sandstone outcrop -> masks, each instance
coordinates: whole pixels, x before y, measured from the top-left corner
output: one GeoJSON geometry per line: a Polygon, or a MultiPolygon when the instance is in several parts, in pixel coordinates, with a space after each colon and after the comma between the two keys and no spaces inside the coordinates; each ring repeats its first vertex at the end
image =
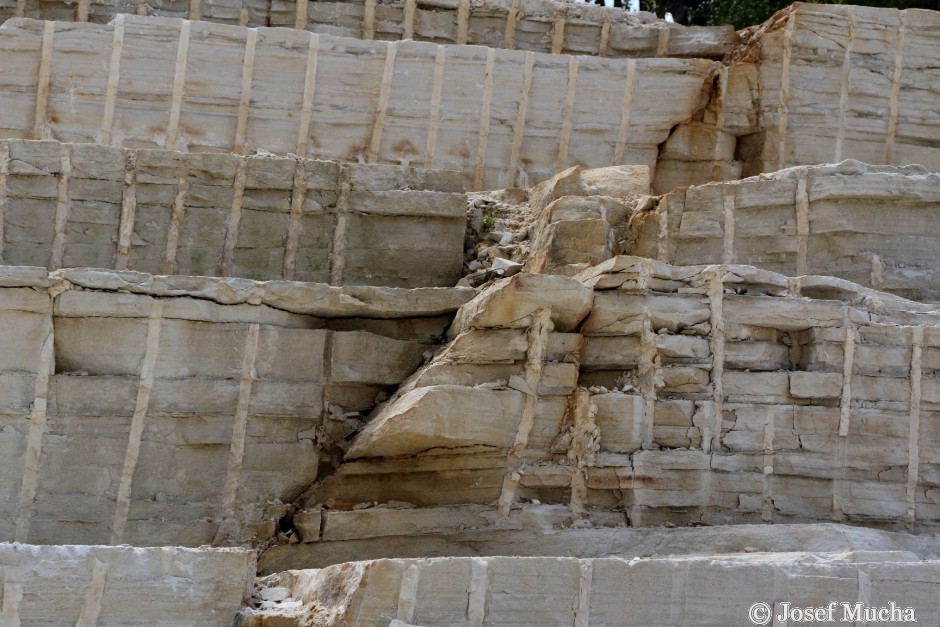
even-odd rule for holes
{"type": "Polygon", "coordinates": [[[594,167],[625,164],[655,165],[658,147],[674,125],[688,120],[699,105],[704,81],[718,64],[704,59],[608,59],[413,42],[372,42],[280,29],[252,29],[182,20],[120,16],[107,26],[13,19],[0,26],[0,51],[8,60],[0,72],[0,138],[45,139],[200,152],[248,152],[259,149],[278,154],[442,168],[461,172],[470,189],[488,189],[539,182],[576,163],[594,167]],[[590,98],[577,96],[579,83],[592,85],[590,98]],[[72,98],[80,92],[80,107],[72,98]]]}
{"type": "Polygon", "coordinates": [[[0,415],[5,463],[2,474],[4,500],[0,539],[43,544],[115,544],[192,546],[260,541],[271,536],[288,503],[310,483],[384,392],[408,377],[447,326],[448,314],[470,295],[461,289],[330,288],[283,282],[257,283],[247,280],[153,276],[102,270],[63,270],[49,274],[40,268],[0,267],[0,340],[5,348],[0,359],[0,415]],[[371,360],[360,359],[368,349],[376,352],[371,360]],[[290,459],[291,472],[283,472],[286,459],[290,459]]]}
{"type": "MultiPolygon", "coordinates": [[[[903,164],[918,163],[933,171],[940,169],[940,154],[935,146],[940,137],[931,116],[933,96],[931,81],[938,71],[936,50],[940,17],[937,12],[917,9],[902,11],[876,8],[798,4],[758,33],[760,57],[756,58],[757,89],[768,97],[760,99],[759,120],[763,137],[762,146],[750,168],[767,172],[795,165],[838,162],[849,157],[870,163],[903,164]]],[[[744,65],[740,70],[751,75],[751,69],[744,65]]]]}
{"type": "MultiPolygon", "coordinates": [[[[290,626],[311,619],[317,624],[343,625],[538,624],[566,625],[617,624],[636,625],[671,624],[741,624],[751,605],[761,601],[779,613],[786,610],[774,599],[784,597],[795,607],[826,607],[835,599],[853,607],[888,606],[892,599],[902,598],[918,620],[938,620],[940,611],[934,592],[940,575],[938,560],[921,561],[914,553],[898,552],[743,554],[697,558],[597,559],[499,557],[378,560],[339,565],[312,571],[289,571],[264,580],[265,585],[288,589],[300,607],[248,612],[243,625],[255,627],[280,619],[290,626]]],[[[834,617],[840,622],[845,612],[839,604],[834,617]]]]}
{"type": "Polygon", "coordinates": [[[0,571],[3,575],[0,621],[6,626],[50,624],[101,625],[194,625],[211,626],[231,623],[231,617],[251,595],[255,561],[251,551],[240,549],[190,549],[175,547],[142,548],[93,546],[41,546],[0,543],[0,571]]]}
{"type": "Polygon", "coordinates": [[[912,302],[831,277],[807,276],[793,279],[745,265],[671,266],[643,258],[616,257],[572,279],[547,275],[521,275],[494,283],[459,312],[449,333],[453,341],[413,376],[356,437],[336,475],[314,489],[307,506],[315,509],[323,535],[311,539],[326,542],[421,533],[453,533],[465,527],[498,529],[502,523],[529,528],[560,528],[581,522],[597,527],[672,523],[715,524],[831,520],[926,531],[937,525],[931,427],[938,387],[930,361],[940,345],[933,336],[940,314],[935,306],[912,302]],[[590,310],[568,296],[578,288],[594,292],[590,310]],[[525,285],[540,301],[513,298],[525,285]],[[482,309],[491,315],[486,320],[466,313],[482,309]],[[500,307],[503,302],[519,303],[522,310],[500,307]],[[413,504],[396,510],[393,502],[413,504]]]}
{"type": "MultiPolygon", "coordinates": [[[[537,0],[210,1],[1,0],[0,76],[0,624],[328,626],[748,624],[755,602],[775,613],[804,606],[910,610],[921,625],[940,621],[937,537],[940,520],[940,303],[934,248],[938,178],[936,13],[796,4],[751,30],[686,28],[612,8],[537,0]]],[[[852,614],[843,623],[899,621],[852,614]]]]}
{"type": "Polygon", "coordinates": [[[856,161],[846,161],[837,165],[801,166],[738,181],[697,186],[664,195],[652,209],[633,215],[624,248],[628,253],[680,265],[720,263],[744,263],[791,275],[827,274],[911,298],[934,301],[940,299],[935,260],[935,209],[940,198],[940,178],[921,167],[869,166],[856,161]]]}
{"type": "Polygon", "coordinates": [[[231,154],[185,153],[46,141],[2,140],[0,150],[0,261],[12,265],[130,269],[148,273],[294,280],[349,285],[386,285],[399,287],[452,286],[461,276],[466,200],[461,179],[454,173],[393,166],[348,164],[267,156],[242,157],[231,154]]]}
{"type": "Polygon", "coordinates": [[[758,27],[744,31],[746,42],[731,55],[711,92],[710,102],[688,123],[677,127],[662,147],[655,185],[656,193],[666,193],[678,186],[750,176],[796,166],[841,162],[850,158],[872,164],[904,165],[919,164],[934,172],[940,169],[940,136],[932,112],[935,93],[931,85],[939,70],[936,52],[940,12],[917,9],[904,10],[795,3],[758,27]]]}
{"type": "Polygon", "coordinates": [[[409,39],[439,43],[478,45],[543,52],[596,55],[605,57],[686,57],[719,59],[733,50],[739,39],[732,27],[686,27],[658,20],[650,13],[628,13],[618,8],[542,0],[508,2],[504,0],[436,0],[429,2],[413,0],[378,1],[374,0],[329,1],[287,0],[278,4],[248,0],[231,5],[202,0],[176,4],[170,0],[137,1],[117,0],[88,0],[74,4],[45,0],[9,0],[0,7],[0,19],[19,17],[54,20],[105,23],[118,14],[154,15],[254,27],[265,26],[301,28],[312,32],[372,40],[392,40],[409,39]]]}

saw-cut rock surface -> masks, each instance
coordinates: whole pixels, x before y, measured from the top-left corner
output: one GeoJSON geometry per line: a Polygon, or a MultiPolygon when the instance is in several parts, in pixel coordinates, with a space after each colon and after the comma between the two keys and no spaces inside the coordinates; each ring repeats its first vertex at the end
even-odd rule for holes
{"type": "Polygon", "coordinates": [[[748,624],[754,602],[775,613],[806,605],[840,610],[839,623],[899,623],[903,618],[845,614],[894,604],[921,624],[940,625],[940,298],[934,253],[940,138],[937,110],[939,12],[796,4],[747,31],[682,27],[615,8],[548,0],[0,0],[0,543],[0,613],[1,625],[154,625],[327,626],[748,624]]]}
{"type": "Polygon", "coordinates": [[[932,83],[940,71],[936,49],[940,40],[940,12],[915,9],[902,11],[881,8],[796,4],[791,12],[759,36],[758,89],[765,95],[760,104],[761,125],[766,134],[755,166],[766,172],[794,165],[834,162],[852,158],[871,163],[904,164],[919,163],[936,172],[940,167],[940,153],[935,146],[940,139],[940,130],[932,119],[931,104],[937,98],[932,83]]]}
{"type": "Polygon", "coordinates": [[[353,511],[314,511],[309,515],[295,516],[295,524],[302,520],[317,519],[316,533],[307,534],[302,543],[275,546],[264,552],[259,560],[259,573],[264,576],[287,570],[321,568],[345,562],[386,558],[514,556],[525,557],[619,557],[628,559],[653,556],[709,556],[740,552],[745,549],[763,553],[857,551],[909,551],[924,559],[936,559],[936,536],[928,534],[917,535],[832,523],[795,523],[786,525],[746,524],[682,527],[572,527],[573,519],[567,506],[527,504],[513,507],[508,519],[498,523],[491,509],[483,505],[416,508],[396,504],[392,507],[381,505],[353,511]],[[326,533],[319,536],[321,522],[326,533]]]}
{"type": "Polygon", "coordinates": [[[680,25],[659,20],[652,13],[629,13],[619,8],[541,0],[512,3],[504,0],[445,0],[421,1],[397,0],[378,3],[373,0],[325,1],[288,0],[276,4],[259,0],[247,0],[234,4],[223,4],[206,0],[184,3],[167,0],[94,0],[78,4],[54,0],[25,0],[0,4],[0,20],[15,17],[69,21],[107,22],[119,13],[173,17],[254,27],[263,26],[302,28],[313,32],[372,40],[412,39],[437,43],[477,45],[542,52],[596,55],[604,57],[690,57],[719,59],[732,50],[739,40],[732,26],[705,27],[680,25]]]}
{"type": "Polygon", "coordinates": [[[383,285],[399,287],[452,286],[460,279],[465,228],[466,196],[461,193],[463,182],[458,173],[383,165],[343,164],[283,157],[175,152],[44,141],[4,140],[0,142],[0,260],[5,264],[59,267],[110,267],[151,273],[312,281],[342,285],[383,285]]]}
{"type": "Polygon", "coordinates": [[[172,625],[213,626],[227,624],[250,594],[255,570],[255,556],[250,550],[166,547],[143,548],[96,546],[42,546],[0,543],[0,576],[3,580],[0,619],[4,626],[33,625],[172,625]]]}
{"type": "Polygon", "coordinates": [[[374,406],[377,397],[404,380],[421,364],[433,341],[444,333],[451,312],[472,290],[427,289],[411,294],[396,288],[334,288],[295,284],[273,297],[263,295],[270,284],[201,277],[163,277],[103,270],[64,270],[50,274],[39,268],[0,268],[0,480],[3,499],[0,532],[1,539],[41,543],[165,545],[197,546],[210,543],[240,543],[270,538],[285,505],[316,478],[319,466],[374,406]],[[374,298],[363,302],[344,292],[369,290],[374,298]],[[283,308],[305,311],[295,314],[263,303],[272,301],[283,308]]]}
{"type": "Polygon", "coordinates": [[[827,607],[832,601],[837,604],[836,620],[842,622],[844,602],[847,606],[886,607],[892,602],[904,611],[908,607],[917,621],[932,623],[940,619],[940,605],[934,592],[940,579],[940,560],[921,561],[915,554],[902,551],[835,553],[745,553],[706,557],[661,557],[645,559],[596,558],[592,559],[499,557],[399,559],[353,562],[316,570],[291,570],[262,580],[262,587],[287,587],[294,602],[287,608],[245,612],[244,625],[261,626],[278,619],[283,625],[429,625],[452,624],[489,625],[568,625],[749,624],[749,607],[762,602],[778,612],[785,611],[775,602],[782,597],[796,607],[827,607]]]}
{"type": "Polygon", "coordinates": [[[664,196],[653,209],[633,215],[626,249],[631,254],[680,265],[732,262],[748,264],[790,275],[827,274],[911,298],[922,300],[940,300],[940,280],[936,268],[936,252],[940,235],[940,177],[920,167],[869,166],[852,160],[837,165],[803,166],[732,182],[709,184],[675,191],[664,196]]]}
{"type": "Polygon", "coordinates": [[[654,188],[661,195],[679,186],[767,173],[794,166],[836,163],[852,158],[870,164],[908,165],[919,164],[931,171],[940,171],[940,127],[935,120],[936,82],[940,69],[936,51],[940,41],[940,12],[920,9],[900,10],[884,8],[796,3],[746,33],[747,43],[734,50],[710,93],[710,101],[690,121],[675,128],[661,149],[654,188]]]}
{"type": "Polygon", "coordinates": [[[742,265],[675,266],[636,257],[616,257],[573,278],[525,274],[494,283],[459,311],[449,334],[454,339],[401,387],[356,437],[340,470],[314,488],[306,507],[319,510],[332,537],[376,537],[382,525],[361,526],[354,512],[335,514],[333,510],[396,501],[419,506],[395,515],[420,517],[423,508],[473,504],[486,506],[494,521],[511,522],[518,503],[566,506],[545,518],[515,517],[522,528],[584,523],[601,526],[709,523],[844,521],[891,529],[935,530],[940,514],[934,495],[938,459],[932,430],[940,389],[932,364],[940,357],[939,312],[935,305],[921,304],[832,277],[812,276],[794,278],[742,265]],[[558,284],[571,293],[594,288],[588,309],[556,295],[558,284]],[[522,287],[545,302],[528,304],[524,312],[497,304],[527,302],[516,295],[522,287]]]}
{"type": "Polygon", "coordinates": [[[460,171],[470,189],[485,189],[537,183],[576,163],[589,167],[629,164],[655,166],[658,148],[673,126],[689,119],[699,103],[704,81],[718,64],[704,59],[609,59],[425,43],[364,41],[284,29],[257,29],[172,19],[121,16],[108,26],[13,19],[0,26],[0,52],[7,61],[0,69],[0,137],[57,140],[200,152],[249,152],[256,149],[305,157],[414,165],[460,171]],[[579,85],[591,85],[590,97],[577,97],[579,85]],[[437,58],[442,58],[438,82],[434,79],[437,58]]]}

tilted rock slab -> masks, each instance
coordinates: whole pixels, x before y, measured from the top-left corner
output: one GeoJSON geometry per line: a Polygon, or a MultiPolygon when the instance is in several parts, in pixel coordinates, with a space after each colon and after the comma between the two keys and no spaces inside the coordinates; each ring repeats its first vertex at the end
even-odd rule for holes
{"type": "Polygon", "coordinates": [[[493,189],[538,182],[576,163],[591,167],[626,164],[655,165],[658,147],[675,125],[688,120],[702,103],[704,86],[717,63],[701,59],[609,59],[423,43],[362,41],[285,29],[254,29],[173,19],[120,16],[110,25],[56,23],[17,19],[0,26],[0,52],[6,60],[0,72],[0,137],[100,143],[119,146],[246,154],[255,149],[304,157],[401,164],[460,171],[473,189],[493,189]]]}
{"type": "Polygon", "coordinates": [[[0,267],[0,491],[7,496],[0,505],[0,539],[45,544],[203,545],[260,541],[272,536],[285,506],[315,480],[320,462],[336,444],[359,427],[359,420],[372,409],[377,397],[400,383],[421,364],[434,339],[442,335],[454,309],[468,299],[473,290],[315,287],[306,284],[192,277],[164,277],[100,270],[64,270],[49,274],[42,268],[0,267]]]}
{"type": "Polygon", "coordinates": [[[44,141],[4,140],[0,142],[0,262],[12,265],[130,269],[150,273],[294,280],[341,284],[389,285],[398,287],[453,286],[461,276],[467,199],[458,173],[381,165],[342,164],[294,158],[175,152],[44,141]]]}
{"type": "Polygon", "coordinates": [[[650,13],[631,13],[619,8],[539,0],[512,2],[505,0],[396,0],[379,3],[375,0],[325,1],[289,0],[277,4],[260,0],[246,0],[225,4],[203,0],[181,3],[170,0],[88,0],[76,3],[30,0],[5,0],[0,5],[0,21],[13,17],[54,20],[105,23],[120,13],[181,18],[246,26],[293,27],[319,33],[370,40],[391,40],[410,39],[445,44],[465,44],[543,52],[596,55],[603,57],[687,57],[720,59],[740,41],[732,26],[702,27],[666,23],[650,13]]]}
{"type": "Polygon", "coordinates": [[[176,547],[142,548],[94,546],[42,546],[0,543],[0,577],[3,581],[0,616],[4,625],[199,625],[210,626],[229,624],[251,592],[255,566],[254,553],[240,549],[191,549],[176,547]]]}
{"type": "Polygon", "coordinates": [[[827,274],[918,300],[940,300],[940,276],[937,271],[936,256],[940,234],[940,175],[929,173],[921,167],[870,166],[851,160],[835,165],[803,166],[732,182],[709,184],[676,191],[664,196],[652,210],[633,215],[626,248],[628,253],[678,265],[721,263],[743,263],[790,275],[827,274]]]}
{"type": "Polygon", "coordinates": [[[601,526],[706,523],[844,521],[896,529],[932,530],[940,520],[940,504],[935,497],[939,458],[933,424],[939,407],[940,310],[833,277],[809,276],[794,278],[742,265],[676,266],[634,257],[616,257],[577,276],[520,275],[494,284],[460,310],[450,331],[451,343],[409,379],[358,435],[338,472],[313,489],[307,508],[319,508],[333,537],[375,537],[383,526],[364,527],[356,512],[334,512],[377,503],[406,502],[421,508],[469,504],[486,505],[497,523],[512,524],[518,504],[563,505],[565,510],[526,525],[549,526],[583,523],[601,526]],[[594,287],[590,310],[558,295],[578,293],[574,286],[594,287]],[[343,533],[343,516],[348,526],[366,531],[343,533]]]}
{"type": "Polygon", "coordinates": [[[271,624],[296,625],[431,625],[454,624],[483,625],[650,625],[749,624],[749,610],[754,603],[764,603],[777,612],[782,612],[779,602],[790,602],[792,607],[827,607],[835,601],[837,623],[844,619],[842,604],[879,608],[895,604],[901,613],[908,607],[917,621],[933,624],[940,619],[940,560],[921,561],[914,553],[898,552],[742,554],[710,557],[669,557],[627,560],[616,558],[579,559],[571,557],[545,558],[504,557],[402,559],[350,562],[318,570],[291,570],[261,580],[263,586],[286,587],[300,607],[245,612],[245,627],[271,624]]]}

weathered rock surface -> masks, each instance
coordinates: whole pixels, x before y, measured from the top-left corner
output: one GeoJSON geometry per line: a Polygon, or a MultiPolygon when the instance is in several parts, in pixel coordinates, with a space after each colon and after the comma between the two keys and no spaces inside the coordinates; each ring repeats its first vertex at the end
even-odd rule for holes
{"type": "MultiPolygon", "coordinates": [[[[832,277],[808,276],[792,280],[773,272],[740,265],[675,266],[637,257],[616,257],[573,278],[524,274],[492,285],[460,311],[451,330],[452,343],[412,377],[357,436],[339,472],[314,489],[307,506],[348,507],[395,500],[412,503],[420,509],[466,504],[488,505],[494,520],[513,521],[513,505],[528,502],[565,507],[551,516],[520,524],[555,527],[585,522],[596,526],[758,522],[847,521],[895,529],[934,530],[940,518],[933,496],[937,458],[930,429],[938,386],[930,363],[939,347],[933,331],[940,318],[936,306],[909,301],[832,277]],[[553,294],[553,282],[594,287],[589,311],[553,294]],[[546,302],[520,310],[519,284],[546,302]],[[559,311],[571,311],[570,324],[550,326],[559,311]]],[[[343,518],[326,524],[348,540],[353,536],[336,530],[343,518]]]]}
{"type": "Polygon", "coordinates": [[[679,265],[718,263],[743,263],[790,275],[827,274],[918,300],[940,300],[940,279],[937,275],[935,258],[940,192],[940,177],[920,167],[869,166],[852,160],[840,164],[797,167],[738,181],[682,189],[664,196],[656,206],[633,216],[626,249],[631,254],[679,265]]]}
{"type": "Polygon", "coordinates": [[[110,267],[151,273],[311,281],[341,285],[385,285],[398,287],[453,286],[461,276],[466,200],[460,174],[396,166],[348,164],[267,156],[242,157],[232,154],[182,153],[47,141],[2,140],[0,144],[0,259],[5,264],[59,267],[110,267]]]}
{"type": "Polygon", "coordinates": [[[0,0],[0,50],[0,261],[0,301],[0,540],[113,546],[0,546],[0,624],[229,624],[243,599],[238,625],[745,624],[750,604],[911,606],[920,624],[940,624],[938,413],[940,409],[940,311],[936,299],[931,210],[937,202],[936,23],[933,12],[796,5],[742,36],[746,43],[716,64],[736,36],[727,29],[688,29],[598,6],[507,0],[214,1],[0,0]],[[246,591],[254,555],[165,545],[253,545],[268,576],[246,591]]]}
{"type": "Polygon", "coordinates": [[[382,505],[355,511],[313,510],[308,514],[335,520],[329,535],[309,535],[301,544],[284,544],[269,549],[260,556],[259,573],[264,576],[288,570],[325,567],[346,562],[386,558],[519,556],[524,557],[564,557],[574,555],[584,558],[608,557],[645,558],[652,556],[711,556],[742,552],[745,548],[759,553],[869,551],[908,551],[923,559],[936,559],[936,536],[929,534],[914,535],[832,523],[795,523],[784,526],[743,524],[665,528],[653,527],[579,528],[570,526],[574,521],[565,506],[535,505],[530,503],[513,508],[509,519],[498,523],[490,509],[484,505],[409,509],[391,509],[382,505]]]}
{"type": "Polygon", "coordinates": [[[704,80],[718,65],[703,59],[607,59],[412,42],[363,41],[282,29],[253,29],[169,19],[122,16],[110,25],[47,23],[22,19],[9,20],[0,29],[0,53],[8,60],[0,70],[0,138],[48,139],[199,152],[231,151],[242,154],[258,149],[303,157],[403,164],[460,171],[470,189],[490,189],[539,182],[576,163],[594,167],[625,164],[655,165],[658,147],[673,126],[689,119],[698,106],[704,80]],[[611,116],[611,103],[626,103],[632,109],[611,116]],[[578,85],[591,84],[591,98],[577,97],[578,85]],[[81,106],[72,104],[75,92],[80,93],[81,106]]]}
{"type": "Polygon", "coordinates": [[[381,319],[419,318],[451,314],[475,295],[475,290],[468,288],[422,288],[410,289],[374,286],[334,286],[296,281],[253,281],[249,279],[151,275],[139,272],[84,268],[64,269],[47,274],[43,269],[6,266],[0,269],[0,285],[16,287],[35,277],[43,285],[64,282],[84,289],[128,292],[156,297],[183,296],[210,301],[223,305],[264,305],[283,311],[326,318],[352,318],[381,319]],[[29,278],[21,279],[24,269],[29,278]]]}
{"type": "Polygon", "coordinates": [[[797,607],[827,607],[832,601],[837,604],[836,620],[843,621],[843,601],[847,606],[886,607],[892,602],[901,608],[909,608],[918,622],[940,621],[940,609],[935,592],[940,576],[940,560],[921,561],[911,552],[859,552],[839,553],[750,553],[705,557],[669,557],[627,560],[615,558],[578,559],[571,557],[545,558],[496,557],[383,560],[347,563],[318,570],[293,570],[263,579],[263,585],[288,587],[301,605],[293,609],[246,611],[244,625],[259,626],[280,619],[284,625],[317,625],[528,624],[555,625],[621,624],[625,625],[680,624],[749,624],[749,607],[761,601],[779,613],[781,599],[797,607]]]}
{"type": "Polygon", "coordinates": [[[619,233],[638,206],[648,204],[651,184],[649,169],[643,166],[623,166],[586,170],[575,166],[534,187],[529,194],[528,205],[534,225],[530,230],[531,250],[527,264],[531,272],[572,276],[611,257],[619,247],[619,233]]]}
{"type": "Polygon", "coordinates": [[[521,274],[511,278],[500,280],[488,287],[459,310],[449,333],[452,338],[461,332],[477,328],[527,328],[538,311],[546,310],[550,312],[551,321],[555,329],[564,332],[573,330],[589,311],[591,300],[591,291],[575,280],[560,276],[521,274]]]}
{"type": "Polygon", "coordinates": [[[0,538],[41,543],[180,545],[261,541],[271,537],[288,501],[296,498],[375,404],[377,396],[404,380],[421,364],[434,339],[443,334],[452,311],[470,290],[426,289],[415,293],[393,288],[322,288],[295,282],[272,298],[264,295],[272,285],[253,281],[199,277],[163,277],[103,270],[63,270],[49,274],[38,268],[4,267],[0,269],[0,436],[3,451],[0,478],[4,494],[0,538]],[[273,301],[284,309],[302,310],[306,316],[261,304],[273,301]],[[367,299],[357,300],[354,293],[366,290],[367,299]]]}
{"type": "Polygon", "coordinates": [[[249,597],[255,570],[254,552],[241,549],[190,549],[175,547],[141,548],[93,546],[42,546],[0,543],[0,575],[3,581],[0,620],[5,626],[34,625],[201,625],[210,626],[230,624],[231,618],[249,597]]]}
{"type": "Polygon", "coordinates": [[[748,42],[735,51],[711,92],[709,105],[700,109],[689,123],[678,126],[663,145],[653,189],[664,194],[678,186],[757,175],[794,166],[836,163],[849,158],[872,164],[906,165],[919,163],[931,171],[940,171],[940,129],[931,115],[936,95],[932,83],[940,70],[937,51],[940,15],[937,11],[794,3],[745,35],[748,42]]]}
{"type": "Polygon", "coordinates": [[[405,39],[559,53],[598,55],[604,57],[688,57],[720,59],[739,42],[733,27],[685,27],[659,20],[651,13],[630,13],[618,8],[539,0],[513,3],[497,0],[436,0],[432,2],[399,0],[380,3],[368,0],[313,2],[290,0],[276,4],[255,0],[245,0],[236,5],[200,0],[184,5],[167,0],[92,0],[74,5],[66,2],[25,0],[0,4],[0,20],[13,17],[69,21],[107,22],[119,13],[173,17],[254,27],[265,26],[302,28],[313,32],[372,40],[394,40],[405,39]]]}

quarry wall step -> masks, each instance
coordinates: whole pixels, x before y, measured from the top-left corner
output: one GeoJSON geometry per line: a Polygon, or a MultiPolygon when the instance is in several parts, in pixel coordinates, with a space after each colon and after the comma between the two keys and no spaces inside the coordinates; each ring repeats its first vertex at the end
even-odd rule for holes
{"type": "Polygon", "coordinates": [[[50,274],[40,268],[0,267],[0,485],[9,498],[0,503],[0,539],[41,544],[102,544],[165,545],[240,544],[272,537],[288,503],[316,479],[319,466],[342,452],[338,446],[383,395],[409,376],[444,330],[454,310],[473,290],[434,288],[415,290],[370,287],[338,288],[286,282],[257,283],[246,280],[152,276],[103,270],[65,270],[50,274]]]}
{"type": "Polygon", "coordinates": [[[0,21],[14,17],[104,23],[119,13],[201,20],[244,26],[293,27],[319,33],[370,40],[390,40],[411,39],[436,43],[477,45],[542,52],[596,55],[604,57],[687,57],[720,59],[739,42],[732,26],[686,27],[658,20],[652,13],[629,13],[623,9],[589,4],[576,5],[548,0],[529,0],[525,2],[452,0],[399,0],[378,2],[374,0],[325,1],[291,0],[275,3],[269,0],[242,0],[226,4],[202,0],[183,3],[170,0],[86,0],[77,4],[52,0],[5,0],[0,5],[0,21]]]}
{"type": "Polygon", "coordinates": [[[178,152],[47,141],[0,140],[0,262],[12,265],[59,267],[104,267],[153,273],[315,281],[339,285],[454,286],[462,271],[466,202],[459,173],[396,166],[347,164],[286,157],[178,152]]]}
{"type": "Polygon", "coordinates": [[[903,622],[906,611],[919,622],[940,620],[940,609],[935,592],[940,575],[940,561],[921,561],[909,552],[844,552],[815,554],[801,552],[775,554],[744,554],[708,557],[670,557],[628,560],[616,558],[580,559],[574,558],[474,557],[378,560],[346,563],[319,570],[293,570],[261,579],[262,589],[287,588],[294,602],[280,607],[244,612],[244,626],[260,626],[279,619],[286,625],[325,625],[520,624],[565,625],[748,624],[750,607],[759,602],[775,614],[788,612],[777,601],[783,597],[794,607],[827,607],[835,601],[835,622],[844,621],[843,601],[851,613],[857,602],[860,607],[889,608],[887,621],[903,622]],[[898,608],[892,619],[891,604],[898,608]]]}
{"type": "Polygon", "coordinates": [[[229,624],[243,602],[249,599],[253,586],[255,560],[253,552],[242,549],[191,549],[176,547],[141,548],[96,546],[42,546],[0,543],[0,575],[3,579],[1,619],[6,626],[53,624],[98,625],[191,625],[213,626],[229,624]]]}
{"type": "Polygon", "coordinates": [[[655,165],[658,148],[674,125],[689,119],[699,106],[705,81],[718,64],[704,59],[611,59],[411,42],[364,41],[283,29],[256,29],[164,18],[121,16],[109,25],[9,20],[0,29],[0,51],[9,61],[0,68],[0,137],[98,143],[134,147],[245,154],[254,150],[316,158],[419,165],[462,172],[468,188],[526,187],[578,162],[587,167],[627,164],[655,165]]]}
{"type": "Polygon", "coordinates": [[[692,187],[665,195],[653,209],[633,216],[626,246],[627,253],[681,265],[716,263],[743,263],[790,275],[827,274],[918,300],[940,300],[940,277],[937,273],[936,257],[940,202],[940,175],[929,173],[922,167],[869,166],[856,161],[846,161],[837,165],[801,166],[738,181],[692,187]]]}
{"type": "Polygon", "coordinates": [[[363,39],[429,41],[442,44],[465,44],[542,52],[595,55],[603,57],[686,57],[718,59],[731,52],[739,40],[732,26],[684,26],[659,20],[651,13],[629,13],[621,9],[587,4],[576,5],[548,0],[529,0],[525,2],[453,0],[397,0],[378,2],[374,0],[348,0],[343,2],[246,0],[227,4],[198,0],[186,4],[163,0],[146,3],[138,0],[89,0],[77,3],[28,0],[9,0],[0,5],[0,21],[14,17],[50,20],[106,23],[120,13],[179,18],[253,27],[266,26],[299,28],[318,33],[363,39]]]}
{"type": "Polygon", "coordinates": [[[741,265],[675,266],[637,257],[616,257],[573,278],[547,275],[520,275],[491,284],[459,311],[449,332],[452,342],[409,379],[356,435],[343,466],[313,489],[306,506],[331,508],[400,501],[422,508],[474,503],[487,506],[496,520],[511,520],[516,503],[567,504],[571,518],[602,526],[706,523],[845,521],[892,529],[935,530],[940,514],[933,495],[939,458],[934,450],[940,382],[935,376],[940,357],[940,313],[936,305],[917,303],[832,277],[810,276],[795,278],[741,265]]]}
{"type": "Polygon", "coordinates": [[[940,39],[940,12],[917,9],[906,10],[798,4],[786,19],[760,36],[758,71],[759,89],[769,96],[761,101],[761,126],[766,132],[759,158],[754,165],[766,171],[796,165],[842,161],[845,157],[867,162],[902,165],[918,163],[933,171],[940,171],[940,130],[932,120],[932,104],[937,97],[931,85],[940,73],[936,49],[940,39]]]}
{"type": "MultiPolygon", "coordinates": [[[[312,510],[306,514],[319,514],[331,525],[343,532],[361,531],[370,523],[375,536],[330,541],[323,537],[306,536],[302,543],[274,545],[259,555],[259,574],[264,576],[287,570],[318,568],[354,561],[429,555],[455,557],[512,556],[539,557],[563,557],[576,555],[582,558],[610,557],[635,558],[654,556],[714,556],[740,552],[745,548],[756,553],[858,551],[908,551],[923,559],[932,559],[937,554],[934,536],[885,531],[854,525],[830,523],[794,523],[785,525],[747,524],[701,526],[611,527],[576,525],[568,506],[525,503],[513,508],[508,520],[496,521],[491,509],[481,505],[460,505],[432,508],[408,508],[404,504],[382,505],[351,511],[312,510]]],[[[297,514],[295,522],[305,515],[297,514]]]]}
{"type": "Polygon", "coordinates": [[[678,127],[663,146],[655,189],[664,194],[678,186],[745,177],[795,166],[834,163],[853,158],[866,163],[898,165],[921,164],[931,171],[940,171],[940,128],[934,117],[936,92],[933,86],[940,75],[937,48],[940,43],[940,12],[918,9],[899,10],[883,8],[795,3],[749,33],[748,42],[733,52],[701,115],[678,127]]]}
{"type": "Polygon", "coordinates": [[[826,274],[915,300],[934,301],[940,298],[934,260],[936,211],[940,200],[940,176],[918,165],[902,166],[869,165],[850,159],[837,164],[798,166],[745,179],[680,188],[657,198],[642,189],[616,190],[584,182],[599,175],[627,177],[629,166],[588,170],[573,167],[532,188],[525,200],[511,210],[529,220],[527,268],[533,272],[571,276],[620,252],[679,265],[742,263],[789,275],[826,274]]]}

